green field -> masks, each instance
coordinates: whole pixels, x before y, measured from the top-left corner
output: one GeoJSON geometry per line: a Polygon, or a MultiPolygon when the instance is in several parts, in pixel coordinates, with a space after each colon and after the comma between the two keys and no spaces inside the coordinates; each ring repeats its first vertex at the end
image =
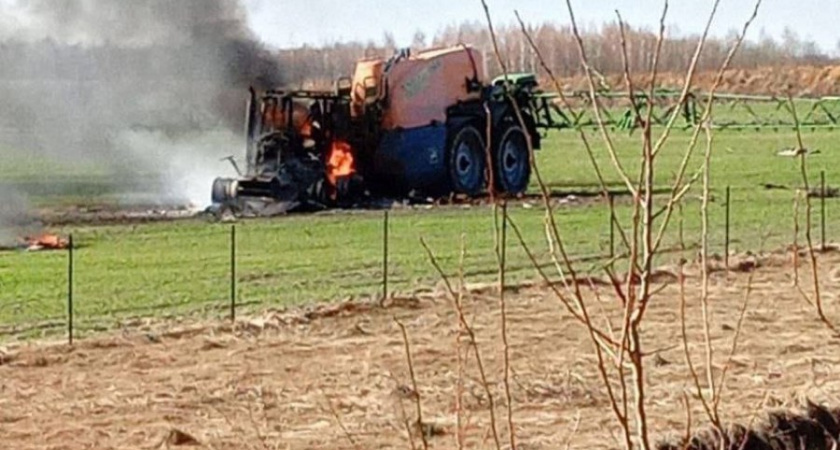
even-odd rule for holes
{"type": "MultiPolygon", "coordinates": [[[[197,220],[138,225],[66,227],[55,231],[73,234],[77,243],[75,279],[76,316],[82,331],[112,327],[125,318],[139,316],[174,316],[191,313],[209,316],[223,315],[229,296],[229,225],[197,220]]],[[[382,212],[356,211],[238,222],[237,229],[238,296],[245,309],[274,307],[376,294],[381,290],[382,212]]],[[[732,189],[732,248],[738,250],[776,249],[792,240],[794,191],[764,188],[764,184],[799,187],[798,159],[775,156],[778,149],[796,145],[793,132],[723,131],[716,134],[712,178],[715,201],[711,207],[714,251],[722,251],[724,239],[724,195],[727,185],[732,189]]],[[[439,256],[446,271],[456,272],[461,236],[465,237],[468,253],[466,264],[469,281],[488,281],[495,277],[495,265],[492,210],[489,206],[403,209],[392,210],[390,285],[398,292],[433,286],[439,280],[419,243],[424,237],[439,256]]],[[[0,333],[32,336],[34,324],[41,333],[59,332],[66,313],[66,253],[0,253],[0,333]]],[[[537,159],[542,173],[558,200],[569,194],[579,195],[598,191],[598,184],[586,153],[575,132],[552,132],[537,159]]],[[[563,204],[555,212],[570,253],[581,258],[607,254],[609,245],[609,210],[605,202],[593,198],[580,204],[563,204]]],[[[77,168],[63,175],[60,167],[48,167],[55,177],[44,176],[44,167],[38,166],[38,178],[27,177],[28,171],[7,161],[0,167],[0,182],[25,187],[34,194],[33,204],[65,204],[86,197],[86,191],[60,188],[62,184],[88,187],[91,174],[101,176],[94,168],[77,168]]],[[[832,187],[840,184],[840,157],[832,149],[840,133],[810,130],[804,134],[805,146],[822,150],[808,159],[812,181],[817,185],[821,169],[832,187]]],[[[544,211],[538,200],[529,205],[511,205],[511,215],[544,262],[549,263],[544,237],[544,211]]],[[[658,160],[657,187],[667,189],[691,136],[688,131],[677,131],[658,160]]],[[[535,272],[518,243],[511,237],[509,262],[512,281],[536,279],[535,272]]],[[[685,238],[689,245],[699,240],[699,189],[688,196],[683,213],[685,238]]],[[[598,134],[588,133],[610,188],[618,193],[623,189],[598,134]]],[[[640,148],[638,134],[631,137],[624,134],[615,137],[624,164],[634,168],[640,148]]],[[[828,239],[840,238],[838,200],[828,199],[828,239]]],[[[621,196],[616,203],[624,224],[628,224],[629,200],[621,196]]],[[[677,245],[677,217],[665,245],[677,245]]],[[[690,166],[694,172],[702,161],[702,141],[690,166]]],[[[594,270],[597,264],[584,261],[581,268],[594,270]]],[[[814,208],[819,219],[819,201],[814,208]]]]}

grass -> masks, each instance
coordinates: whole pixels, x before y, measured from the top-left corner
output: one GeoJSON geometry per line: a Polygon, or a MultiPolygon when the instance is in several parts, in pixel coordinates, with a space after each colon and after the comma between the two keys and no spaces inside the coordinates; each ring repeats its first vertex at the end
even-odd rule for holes
{"type": "MultiPolygon", "coordinates": [[[[73,234],[80,248],[76,252],[75,291],[76,315],[83,331],[112,326],[128,316],[167,316],[194,313],[222,315],[229,298],[229,226],[198,220],[141,225],[69,227],[55,231],[73,234]]],[[[364,295],[376,295],[381,291],[382,213],[365,211],[332,213],[240,222],[237,230],[238,294],[248,308],[278,307],[364,295]]],[[[732,249],[777,248],[792,241],[793,190],[764,189],[765,184],[795,187],[801,185],[797,159],[776,156],[776,150],[796,144],[792,132],[719,132],[716,137],[713,177],[712,239],[718,252],[723,248],[724,193],[727,185],[732,189],[732,249]]],[[[422,236],[438,254],[445,269],[455,273],[461,236],[467,241],[469,281],[490,281],[496,276],[491,208],[485,207],[393,210],[391,226],[391,286],[398,291],[409,291],[439,282],[418,241],[422,236]]],[[[66,253],[0,253],[0,330],[52,321],[59,327],[66,312],[66,253]]],[[[557,195],[597,193],[599,187],[578,136],[569,131],[550,135],[538,161],[544,178],[557,195]]],[[[559,207],[556,213],[570,254],[579,256],[604,255],[608,250],[608,206],[598,199],[559,207]]],[[[823,150],[809,159],[812,184],[818,186],[820,170],[825,170],[830,185],[840,184],[840,156],[829,151],[838,134],[816,130],[805,134],[806,146],[823,150]]],[[[537,200],[530,209],[521,204],[511,207],[511,216],[521,227],[530,246],[538,251],[543,262],[550,263],[544,240],[544,212],[537,200]]],[[[677,131],[661,155],[656,186],[666,188],[680,162],[691,134],[677,131]]],[[[510,243],[510,278],[514,281],[536,279],[535,272],[518,244],[510,243]]],[[[590,138],[608,184],[618,193],[623,188],[599,137],[593,133],[590,138]]],[[[699,240],[699,200],[689,195],[684,212],[686,240],[690,243],[699,240]]],[[[616,136],[621,159],[631,170],[637,163],[639,136],[616,136]]],[[[840,222],[831,220],[838,201],[829,199],[829,238],[840,236],[840,222]]],[[[36,192],[34,203],[48,204],[72,201],[53,194],[39,197],[36,192]]],[[[617,200],[617,210],[626,225],[629,221],[629,200],[617,200]]],[[[694,172],[701,162],[704,142],[700,143],[690,166],[694,172]]],[[[676,217],[665,245],[677,244],[676,217]]],[[[33,183],[24,177],[17,177],[11,183],[33,183]]],[[[85,180],[82,169],[74,179],[85,180]]],[[[583,266],[596,271],[594,262],[583,266]]]]}

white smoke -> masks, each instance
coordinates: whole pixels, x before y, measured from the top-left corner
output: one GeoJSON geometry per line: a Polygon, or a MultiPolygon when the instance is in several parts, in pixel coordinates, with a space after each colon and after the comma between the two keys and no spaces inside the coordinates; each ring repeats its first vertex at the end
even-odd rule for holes
{"type": "Polygon", "coordinates": [[[0,224],[0,248],[11,247],[19,244],[18,239],[25,234],[34,233],[40,227],[28,216],[29,206],[25,196],[10,187],[0,184],[0,224]]]}
{"type": "Polygon", "coordinates": [[[191,135],[172,137],[158,131],[128,131],[121,134],[118,139],[118,146],[128,148],[137,155],[142,166],[156,175],[160,182],[160,188],[153,198],[144,197],[122,198],[127,202],[160,203],[166,205],[178,204],[197,209],[203,209],[211,203],[210,188],[214,179],[220,176],[234,177],[236,173],[231,164],[218,158],[208,158],[209,149],[226,149],[239,150],[244,147],[242,138],[227,130],[219,130],[191,135]]]}

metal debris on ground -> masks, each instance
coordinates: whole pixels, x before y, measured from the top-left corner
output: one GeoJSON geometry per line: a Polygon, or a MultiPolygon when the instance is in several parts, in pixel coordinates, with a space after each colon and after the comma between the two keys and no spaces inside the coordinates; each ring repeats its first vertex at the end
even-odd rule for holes
{"type": "Polygon", "coordinates": [[[570,195],[558,200],[558,205],[576,204],[580,202],[580,200],[577,196],[573,195],[570,195]]]}
{"type": "Polygon", "coordinates": [[[812,151],[806,148],[798,148],[800,149],[792,148],[786,148],[777,152],[777,156],[790,157],[796,157],[802,155],[808,156],[822,153],[818,149],[812,151]]]}
{"type": "Polygon", "coordinates": [[[813,198],[836,198],[840,197],[840,188],[832,187],[826,187],[824,191],[823,191],[822,187],[811,188],[808,195],[813,198]]]}

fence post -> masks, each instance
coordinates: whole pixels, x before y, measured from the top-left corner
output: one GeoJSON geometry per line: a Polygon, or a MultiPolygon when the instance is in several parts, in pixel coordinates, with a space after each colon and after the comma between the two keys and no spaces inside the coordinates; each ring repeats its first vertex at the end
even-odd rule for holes
{"type": "Polygon", "coordinates": [[[236,317],[236,226],[235,224],[231,226],[230,241],[230,314],[230,318],[231,322],[235,323],[236,317]]]}
{"type": "Polygon", "coordinates": [[[68,297],[68,344],[72,346],[73,345],[74,323],[73,290],[74,257],[74,241],[72,233],[69,235],[68,250],[68,287],[67,291],[68,297]]]}
{"type": "Polygon", "coordinates": [[[827,193],[826,191],[825,170],[822,170],[821,173],[821,250],[824,252],[826,249],[826,198],[827,193]]]}
{"type": "Polygon", "coordinates": [[[500,294],[503,299],[505,285],[507,257],[507,229],[509,217],[508,216],[508,207],[507,200],[504,200],[502,206],[502,225],[500,243],[501,248],[500,253],[499,270],[500,268],[500,294]]]}
{"type": "Polygon", "coordinates": [[[383,259],[382,278],[383,292],[382,303],[384,303],[389,297],[388,279],[389,271],[389,211],[385,209],[383,219],[383,259]]]}
{"type": "Polygon", "coordinates": [[[678,201],[677,205],[679,217],[678,228],[679,235],[680,249],[683,253],[686,249],[684,234],[684,222],[683,203],[678,201]]]}
{"type": "Polygon", "coordinates": [[[614,198],[611,193],[607,193],[610,212],[610,258],[615,258],[615,223],[616,221],[614,205],[614,198]]]}
{"type": "Polygon", "coordinates": [[[729,269],[729,259],[730,237],[730,231],[731,195],[731,187],[727,185],[726,192],[726,198],[725,221],[725,265],[727,272],[729,269]]]}

